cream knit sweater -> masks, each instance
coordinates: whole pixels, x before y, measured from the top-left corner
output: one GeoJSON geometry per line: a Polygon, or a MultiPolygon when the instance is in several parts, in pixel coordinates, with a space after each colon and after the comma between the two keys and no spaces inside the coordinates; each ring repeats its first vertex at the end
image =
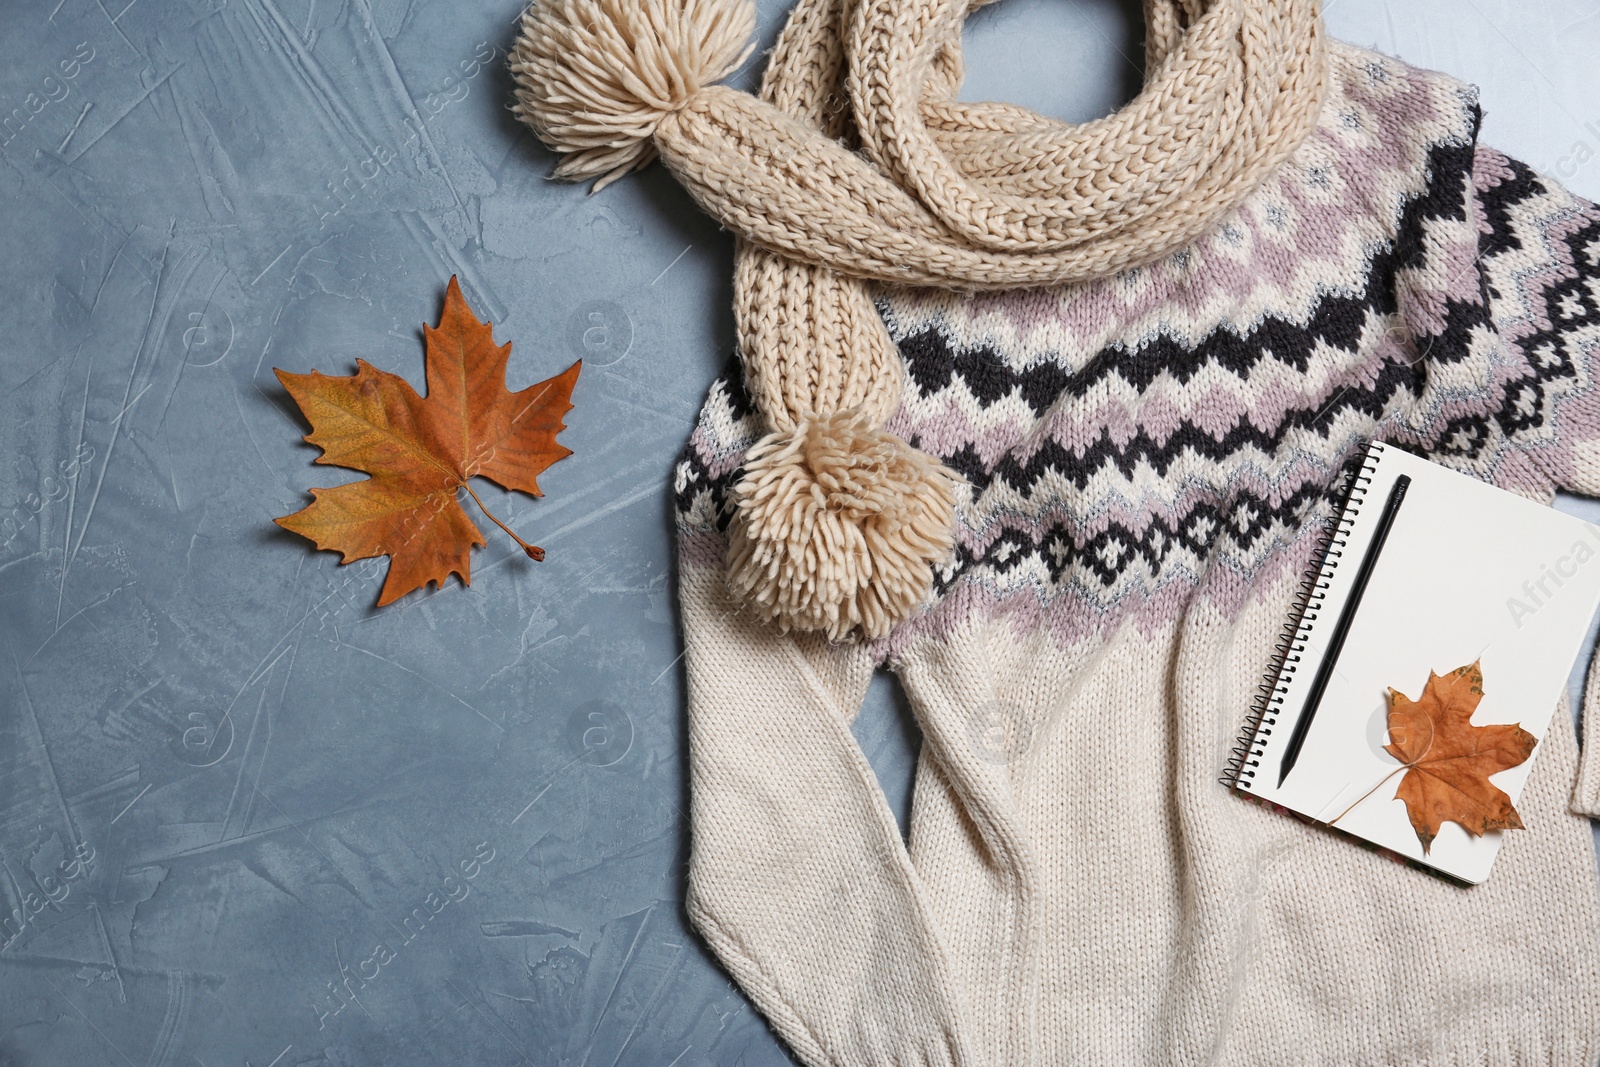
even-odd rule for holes
{"type": "Polygon", "coordinates": [[[1333,500],[1339,468],[1377,436],[1544,502],[1557,488],[1600,495],[1600,211],[1476,140],[1479,112],[1472,87],[1355,47],[1330,42],[1327,97],[1312,135],[1255,193],[1186,249],[1150,266],[1065,286],[962,295],[939,289],[879,288],[876,304],[906,364],[905,390],[886,428],[965,476],[955,506],[955,558],[936,573],[934,603],[878,641],[838,644],[762,624],[725,582],[730,487],[764,426],[734,367],[714,385],[677,472],[681,608],[688,656],[692,821],[688,911],[697,929],[804,1064],[1060,1067],[1067,1065],[1593,1065],[1600,1056],[1600,897],[1587,815],[1600,812],[1599,714],[1582,762],[1564,705],[1547,733],[1493,875],[1481,887],[1459,889],[1237,797],[1217,782],[1333,500]],[[924,734],[906,843],[850,727],[877,664],[899,675],[924,734]]]}

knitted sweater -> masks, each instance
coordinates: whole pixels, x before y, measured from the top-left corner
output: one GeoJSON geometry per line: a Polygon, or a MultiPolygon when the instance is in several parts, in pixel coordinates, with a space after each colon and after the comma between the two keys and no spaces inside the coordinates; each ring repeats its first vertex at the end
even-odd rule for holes
{"type": "Polygon", "coordinates": [[[1214,230],[1164,261],[1083,284],[991,294],[883,287],[876,303],[905,361],[908,385],[889,428],[963,475],[954,559],[937,574],[935,601],[881,641],[837,644],[759,624],[724,583],[729,486],[763,427],[732,368],[713,385],[676,473],[681,609],[688,655],[692,842],[687,911],[716,954],[804,1064],[851,1064],[1588,1065],[1600,1058],[1600,904],[1588,815],[1600,812],[1600,759],[1580,759],[1565,700],[1546,736],[1492,876],[1480,887],[1457,888],[1234,795],[1218,781],[1336,497],[1341,470],[1376,437],[1546,503],[1557,489],[1600,495],[1600,210],[1477,140],[1480,112],[1473,87],[1372,52],[1336,43],[1318,128],[1288,162],[1214,230]],[[906,843],[850,726],[876,666],[899,676],[923,732],[906,843]]]}

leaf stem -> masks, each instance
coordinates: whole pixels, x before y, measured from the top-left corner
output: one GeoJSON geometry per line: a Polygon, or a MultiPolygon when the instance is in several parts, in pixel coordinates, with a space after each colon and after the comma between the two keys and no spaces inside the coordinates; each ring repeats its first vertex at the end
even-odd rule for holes
{"type": "Polygon", "coordinates": [[[484,514],[516,542],[524,551],[528,557],[536,561],[543,561],[545,554],[542,548],[528,543],[521,538],[487,508],[468,482],[462,482],[463,486],[472,497],[484,514]]]}
{"type": "Polygon", "coordinates": [[[1380,781],[1333,819],[1327,822],[1330,826],[1342,818],[1389,780],[1397,773],[1408,769],[1413,765],[1404,764],[1395,768],[1380,781]]]}

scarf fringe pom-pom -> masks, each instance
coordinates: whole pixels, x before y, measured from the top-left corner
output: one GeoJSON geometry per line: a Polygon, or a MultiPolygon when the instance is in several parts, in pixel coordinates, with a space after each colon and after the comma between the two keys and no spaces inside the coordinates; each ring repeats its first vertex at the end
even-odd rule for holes
{"type": "Polygon", "coordinates": [[[918,610],[932,592],[933,565],[948,559],[952,550],[957,475],[897,436],[876,427],[865,415],[855,410],[804,419],[795,428],[767,435],[747,453],[743,476],[732,491],[735,509],[729,532],[728,583],[763,620],[786,630],[824,631],[832,641],[844,640],[858,628],[867,638],[880,638],[918,610]]]}
{"type": "Polygon", "coordinates": [[[594,191],[649,163],[656,155],[650,139],[663,118],[684,105],[700,88],[720,80],[741,66],[754,49],[755,9],[750,0],[536,0],[523,15],[509,61],[515,84],[514,115],[532,127],[549,147],[564,155],[553,176],[573,180],[596,178],[594,191]]]}

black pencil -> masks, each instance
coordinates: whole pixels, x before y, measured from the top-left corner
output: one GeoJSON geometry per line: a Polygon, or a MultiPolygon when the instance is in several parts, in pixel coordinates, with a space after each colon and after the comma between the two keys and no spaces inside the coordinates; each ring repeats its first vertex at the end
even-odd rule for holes
{"type": "Polygon", "coordinates": [[[1328,647],[1312,683],[1302,710],[1290,736],[1281,761],[1278,784],[1280,788],[1289,773],[1295,765],[1312,721],[1315,716],[1379,555],[1388,535],[1411,480],[1407,475],[1398,475],[1391,489],[1377,527],[1357,572],[1350,592],[1330,638],[1328,647]]]}

